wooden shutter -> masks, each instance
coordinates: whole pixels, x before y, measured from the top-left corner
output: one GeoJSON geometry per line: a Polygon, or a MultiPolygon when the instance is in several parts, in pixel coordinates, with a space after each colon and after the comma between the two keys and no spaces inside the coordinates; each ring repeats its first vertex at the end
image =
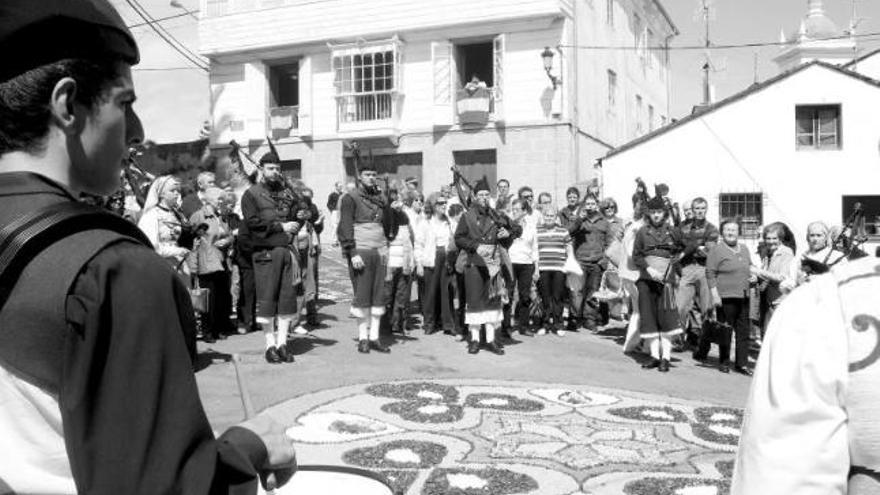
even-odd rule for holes
{"type": "Polygon", "coordinates": [[[312,92],[312,57],[306,56],[299,60],[299,100],[298,133],[299,136],[311,136],[313,133],[313,115],[312,92]]]}
{"type": "Polygon", "coordinates": [[[434,91],[433,102],[433,125],[438,126],[450,126],[454,124],[453,103],[453,91],[452,87],[453,77],[453,45],[448,42],[432,42],[431,47],[434,91]]]}
{"type": "Polygon", "coordinates": [[[506,39],[504,33],[495,37],[493,41],[493,59],[494,81],[494,113],[496,121],[504,121],[503,105],[505,84],[504,83],[504,60],[506,39]]]}

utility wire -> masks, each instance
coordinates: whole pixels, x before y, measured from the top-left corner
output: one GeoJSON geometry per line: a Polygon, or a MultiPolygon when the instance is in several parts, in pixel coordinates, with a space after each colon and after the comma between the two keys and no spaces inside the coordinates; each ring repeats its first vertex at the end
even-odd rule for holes
{"type": "MultiPolygon", "coordinates": [[[[773,47],[795,45],[799,41],[779,41],[775,42],[758,42],[735,44],[713,44],[708,47],[704,44],[703,45],[659,46],[653,46],[649,47],[630,45],[567,45],[563,44],[557,46],[560,48],[571,48],[589,50],[631,50],[635,51],[648,50],[690,51],[739,49],[744,48],[773,47]]],[[[847,39],[864,39],[880,37],[880,32],[874,32],[852,35],[841,35],[837,36],[813,39],[808,41],[814,42],[847,39]]]]}
{"type": "MultiPolygon", "coordinates": [[[[125,0],[128,5],[154,30],[154,32],[183,57],[200,69],[206,71],[210,70],[200,59],[189,54],[176,44],[169,39],[158,27],[158,23],[151,19],[147,13],[141,10],[135,0],[125,0]]],[[[178,45],[181,42],[177,41],[178,45]]]]}
{"type": "MultiPolygon", "coordinates": [[[[190,15],[187,13],[181,13],[183,14],[178,14],[160,18],[156,18],[151,21],[156,23],[174,19],[190,15]]],[[[149,25],[151,22],[141,22],[133,24],[126,26],[130,29],[149,25]]],[[[198,12],[196,11],[189,11],[192,12],[198,12]]]]}
{"type": "Polygon", "coordinates": [[[200,56],[191,50],[176,38],[162,25],[157,22],[146,9],[140,4],[138,0],[132,0],[135,5],[140,8],[140,9],[146,17],[146,20],[152,21],[152,24],[162,31],[168,37],[178,45],[193,58],[200,61],[204,64],[200,56]]]}
{"type": "Polygon", "coordinates": [[[185,66],[180,67],[158,67],[132,68],[132,71],[149,72],[175,71],[188,70],[203,70],[199,67],[185,66]]]}

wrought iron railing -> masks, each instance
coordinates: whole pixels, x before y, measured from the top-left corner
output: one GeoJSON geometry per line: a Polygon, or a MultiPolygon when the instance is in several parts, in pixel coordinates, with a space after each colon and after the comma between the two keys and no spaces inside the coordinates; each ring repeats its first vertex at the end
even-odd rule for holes
{"type": "Polygon", "coordinates": [[[337,104],[338,120],[339,124],[345,124],[361,122],[388,120],[393,118],[395,113],[395,92],[391,91],[364,94],[348,95],[341,95],[337,96],[337,104]]]}

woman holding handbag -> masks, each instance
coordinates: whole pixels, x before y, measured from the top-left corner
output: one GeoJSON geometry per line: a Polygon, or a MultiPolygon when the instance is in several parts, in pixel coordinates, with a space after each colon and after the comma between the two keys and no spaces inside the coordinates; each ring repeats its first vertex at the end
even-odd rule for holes
{"type": "MultiPolygon", "coordinates": [[[[748,247],[739,242],[740,226],[737,220],[727,219],[720,224],[721,241],[711,248],[708,254],[706,264],[706,277],[718,319],[719,371],[729,374],[730,364],[731,331],[735,336],[735,371],[751,377],[752,371],[747,367],[750,340],[749,305],[749,284],[757,278],[750,274],[751,258],[748,247]]],[[[705,359],[711,343],[708,335],[701,335],[698,351],[693,356],[698,360],[705,359]]]]}
{"type": "Polygon", "coordinates": [[[197,231],[201,234],[196,240],[194,248],[186,258],[191,272],[196,276],[196,287],[208,290],[208,302],[204,322],[204,341],[210,343],[218,339],[225,339],[227,334],[232,333],[232,326],[229,318],[232,308],[230,287],[231,279],[227,261],[229,251],[232,241],[232,232],[220,214],[220,203],[225,193],[220,188],[209,188],[203,194],[203,206],[190,217],[190,224],[202,227],[197,231]]]}

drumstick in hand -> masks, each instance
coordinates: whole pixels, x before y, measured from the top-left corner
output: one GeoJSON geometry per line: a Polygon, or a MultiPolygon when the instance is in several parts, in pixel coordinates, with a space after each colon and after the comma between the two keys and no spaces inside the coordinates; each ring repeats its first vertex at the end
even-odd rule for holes
{"type": "MultiPolygon", "coordinates": [[[[233,364],[239,392],[246,420],[255,417],[255,412],[245,377],[240,368],[240,356],[237,354],[233,354],[231,359],[233,364]]],[[[274,473],[270,473],[266,478],[265,484],[268,495],[274,495],[274,491],[277,483],[274,473]]]]}

